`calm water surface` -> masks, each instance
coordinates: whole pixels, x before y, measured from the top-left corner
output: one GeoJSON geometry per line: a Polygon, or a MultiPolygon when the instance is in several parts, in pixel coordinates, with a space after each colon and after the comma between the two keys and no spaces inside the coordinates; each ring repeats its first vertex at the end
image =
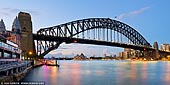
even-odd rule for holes
{"type": "Polygon", "coordinates": [[[60,67],[49,66],[45,66],[45,65],[34,69],[30,72],[27,75],[22,81],[45,81],[45,85],[138,85],[170,85],[170,62],[152,61],[148,62],[132,61],[59,61],[60,67]]]}

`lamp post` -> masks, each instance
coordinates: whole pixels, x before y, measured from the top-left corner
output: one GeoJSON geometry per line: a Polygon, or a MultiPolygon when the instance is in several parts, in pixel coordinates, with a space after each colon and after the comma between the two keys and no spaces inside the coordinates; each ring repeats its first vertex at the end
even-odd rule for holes
{"type": "Polygon", "coordinates": [[[26,60],[26,53],[25,52],[27,51],[23,50],[22,53],[23,60],[26,60]]]}
{"type": "Polygon", "coordinates": [[[11,56],[14,57],[18,60],[16,52],[18,49],[16,48],[14,48],[14,52],[15,51],[13,55],[11,56]]]}
{"type": "MultiPolygon", "coordinates": [[[[33,53],[34,52],[30,51],[28,53],[27,60],[28,58],[28,56],[30,60],[33,53]]],[[[28,60],[27,61],[27,66],[28,64],[28,60]]]]}
{"type": "Polygon", "coordinates": [[[32,51],[29,51],[28,54],[30,57],[31,59],[32,53],[33,55],[32,51]]]}
{"type": "Polygon", "coordinates": [[[32,51],[29,51],[29,55],[32,55],[32,51]]]}

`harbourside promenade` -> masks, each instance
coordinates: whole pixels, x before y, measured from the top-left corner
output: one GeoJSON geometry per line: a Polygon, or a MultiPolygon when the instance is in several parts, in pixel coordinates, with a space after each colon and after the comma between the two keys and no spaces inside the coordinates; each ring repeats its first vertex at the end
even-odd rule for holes
{"type": "Polygon", "coordinates": [[[7,82],[18,81],[24,77],[26,73],[30,71],[32,67],[32,61],[0,61],[0,82],[7,82]]]}

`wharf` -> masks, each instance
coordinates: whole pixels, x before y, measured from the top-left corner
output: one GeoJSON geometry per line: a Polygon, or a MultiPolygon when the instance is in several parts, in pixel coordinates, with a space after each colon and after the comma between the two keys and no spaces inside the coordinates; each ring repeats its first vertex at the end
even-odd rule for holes
{"type": "Polygon", "coordinates": [[[16,61],[10,61],[12,62],[6,61],[0,61],[0,82],[7,82],[18,81],[23,78],[26,74],[28,72],[32,69],[32,61],[18,61],[20,62],[16,61]]]}
{"type": "Polygon", "coordinates": [[[55,66],[59,67],[60,66],[57,61],[57,60],[52,59],[49,59],[45,60],[44,64],[48,66],[55,66]]]}

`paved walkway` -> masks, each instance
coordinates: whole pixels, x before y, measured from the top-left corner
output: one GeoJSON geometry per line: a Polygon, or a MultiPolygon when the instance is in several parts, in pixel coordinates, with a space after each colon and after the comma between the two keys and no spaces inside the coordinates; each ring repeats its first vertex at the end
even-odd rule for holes
{"type": "Polygon", "coordinates": [[[0,72],[4,71],[18,67],[21,67],[27,64],[28,63],[32,62],[30,61],[18,61],[20,62],[14,61],[10,62],[8,61],[4,62],[6,61],[0,61],[1,65],[0,66],[0,72]]]}

